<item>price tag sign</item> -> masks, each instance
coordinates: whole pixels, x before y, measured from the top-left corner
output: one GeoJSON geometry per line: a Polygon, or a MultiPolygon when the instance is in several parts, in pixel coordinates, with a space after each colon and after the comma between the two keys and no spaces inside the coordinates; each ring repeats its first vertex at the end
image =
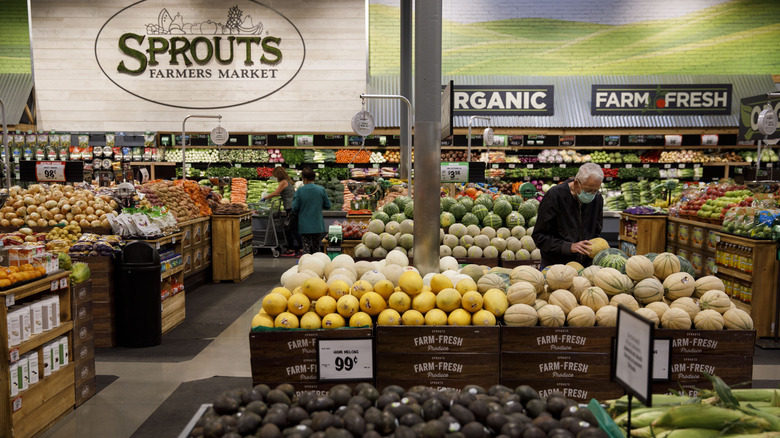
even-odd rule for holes
{"type": "Polygon", "coordinates": [[[19,348],[14,348],[14,349],[10,351],[10,362],[13,363],[17,362],[20,358],[19,348]]]}
{"type": "Polygon", "coordinates": [[[606,181],[612,181],[613,179],[613,177],[606,177],[606,179],[605,177],[606,181]]]}
{"type": "Polygon", "coordinates": [[[619,305],[618,309],[615,354],[615,373],[614,380],[626,390],[629,394],[633,394],[643,405],[652,407],[652,389],[651,384],[653,372],[653,337],[654,331],[652,323],[623,305],[619,305]]]}
{"type": "Polygon", "coordinates": [[[42,161],[36,163],[36,177],[38,182],[66,182],[65,171],[66,161],[42,161]]]}
{"type": "Polygon", "coordinates": [[[664,165],[664,168],[667,169],[671,168],[671,164],[668,164],[668,163],[664,165]]]}
{"type": "Polygon", "coordinates": [[[531,169],[535,166],[534,165],[529,163],[526,167],[530,169],[531,169]]]}
{"type": "Polygon", "coordinates": [[[318,339],[317,346],[318,380],[322,382],[331,381],[355,381],[369,379],[373,379],[374,375],[373,353],[373,339],[367,339],[318,339]]]}
{"type": "Polygon", "coordinates": [[[350,163],[346,166],[350,169],[352,169],[356,166],[352,163],[350,163]]]}
{"type": "Polygon", "coordinates": [[[644,179],[644,177],[640,177],[642,176],[636,178],[640,181],[643,181],[644,179]]]}
{"type": "Polygon", "coordinates": [[[697,163],[698,164],[693,164],[694,169],[695,168],[697,168],[701,167],[701,164],[697,163]]]}
{"type": "Polygon", "coordinates": [[[376,169],[380,168],[380,164],[378,163],[374,163],[372,167],[376,169]]]}
{"type": "Polygon", "coordinates": [[[14,305],[15,303],[15,296],[11,294],[12,295],[6,295],[5,299],[5,303],[6,307],[10,307],[14,305]]]}
{"type": "Polygon", "coordinates": [[[522,179],[524,179],[524,181],[530,181],[531,179],[531,177],[530,176],[526,176],[522,179]]]}
{"type": "Polygon", "coordinates": [[[653,339],[653,380],[660,381],[667,381],[671,379],[671,339],[653,339]]]}
{"type": "Polygon", "coordinates": [[[650,164],[643,164],[643,168],[650,168],[650,164]]]}
{"type": "Polygon", "coordinates": [[[443,162],[441,165],[441,183],[464,183],[468,182],[468,171],[469,167],[467,162],[443,162]]]}
{"type": "Polygon", "coordinates": [[[52,280],[50,286],[50,291],[56,291],[59,287],[59,281],[57,280],[52,280]]]}
{"type": "Polygon", "coordinates": [[[13,407],[12,409],[14,413],[15,412],[21,410],[22,406],[22,397],[20,396],[16,398],[12,401],[13,407]]]}
{"type": "Polygon", "coordinates": [[[560,177],[553,177],[553,180],[556,181],[560,181],[560,177]]]}
{"type": "Polygon", "coordinates": [[[513,169],[517,166],[514,164],[510,164],[509,163],[508,168],[513,169]]]}
{"type": "Polygon", "coordinates": [[[62,289],[67,288],[68,284],[68,278],[66,277],[64,277],[60,279],[60,288],[62,289]]]}
{"type": "Polygon", "coordinates": [[[678,168],[684,168],[687,166],[683,163],[679,163],[678,166],[678,168]]]}
{"type": "Polygon", "coordinates": [[[241,168],[242,166],[242,164],[240,163],[236,163],[233,165],[237,168],[241,168]]]}
{"type": "Polygon", "coordinates": [[[631,168],[634,166],[631,164],[626,164],[625,167],[627,168],[631,168]]]}
{"type": "Polygon", "coordinates": [[[175,244],[176,242],[176,237],[172,237],[172,244],[175,244]]]}
{"type": "Polygon", "coordinates": [[[296,169],[296,165],[291,165],[293,164],[289,165],[289,168],[292,169],[296,169]]]}
{"type": "Polygon", "coordinates": [[[558,167],[562,168],[566,168],[566,164],[562,163],[558,165],[560,166],[558,167]]]}
{"type": "Polygon", "coordinates": [[[324,169],[325,167],[325,165],[323,164],[318,164],[318,168],[320,169],[324,169]]]}
{"type": "Polygon", "coordinates": [[[607,164],[609,163],[605,164],[604,163],[604,168],[608,169],[611,168],[611,164],[607,164]]]}
{"type": "Polygon", "coordinates": [[[499,164],[495,164],[495,163],[490,166],[494,169],[498,169],[500,167],[499,164]]]}

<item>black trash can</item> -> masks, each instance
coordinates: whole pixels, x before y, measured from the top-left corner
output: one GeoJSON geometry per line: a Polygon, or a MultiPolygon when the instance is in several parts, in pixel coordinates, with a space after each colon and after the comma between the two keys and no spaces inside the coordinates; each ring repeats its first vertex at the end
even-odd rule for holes
{"type": "Polygon", "coordinates": [[[160,292],[161,274],[161,265],[158,250],[153,246],[141,240],[127,244],[124,248],[116,270],[115,281],[115,306],[117,341],[118,346],[125,347],[147,347],[161,344],[161,296],[160,292]]]}

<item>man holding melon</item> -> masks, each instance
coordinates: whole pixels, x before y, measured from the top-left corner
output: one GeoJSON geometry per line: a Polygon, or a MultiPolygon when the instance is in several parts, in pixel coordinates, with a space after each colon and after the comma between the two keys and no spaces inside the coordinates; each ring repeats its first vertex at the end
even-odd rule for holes
{"type": "Polygon", "coordinates": [[[584,268],[592,264],[592,244],[589,240],[599,236],[603,226],[603,198],[600,193],[603,176],[603,172],[600,166],[594,163],[585,163],[579,169],[575,177],[567,180],[551,188],[544,196],[539,206],[537,219],[532,236],[534,241],[541,252],[541,267],[557,264],[565,264],[572,261],[580,263],[584,268]]]}

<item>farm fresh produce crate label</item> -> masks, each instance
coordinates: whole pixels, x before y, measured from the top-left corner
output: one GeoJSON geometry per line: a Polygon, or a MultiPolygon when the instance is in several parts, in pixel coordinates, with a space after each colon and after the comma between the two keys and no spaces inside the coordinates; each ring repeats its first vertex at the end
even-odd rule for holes
{"type": "Polygon", "coordinates": [[[484,327],[468,326],[458,327],[392,326],[377,326],[377,353],[394,352],[407,352],[411,353],[438,352],[499,353],[500,326],[484,327]]]}
{"type": "Polygon", "coordinates": [[[469,379],[494,376],[497,380],[500,376],[499,359],[499,353],[494,353],[382,353],[377,364],[377,378],[396,379],[412,378],[417,379],[469,379]]]}
{"type": "Polygon", "coordinates": [[[562,378],[566,379],[575,378],[609,380],[611,369],[611,355],[607,353],[574,353],[570,354],[548,353],[510,353],[504,352],[501,356],[501,379],[521,379],[530,375],[542,378],[562,378]]]}
{"type": "Polygon", "coordinates": [[[753,356],[743,355],[708,355],[702,354],[682,355],[672,354],[671,375],[673,381],[702,381],[707,380],[705,373],[712,375],[716,375],[729,384],[739,383],[752,380],[753,356]]]}
{"type": "Polygon", "coordinates": [[[524,327],[502,327],[501,352],[585,352],[606,353],[610,351],[615,331],[614,327],[574,327],[570,328],[524,327]]]}
{"type": "Polygon", "coordinates": [[[696,354],[719,355],[752,355],[756,331],[744,330],[731,330],[727,331],[707,330],[676,330],[658,329],[656,333],[656,338],[672,338],[672,354],[696,354]]]}
{"type": "Polygon", "coordinates": [[[611,381],[578,379],[502,379],[502,384],[513,388],[522,385],[528,385],[538,391],[540,397],[547,397],[556,392],[560,392],[564,396],[573,400],[586,403],[591,399],[604,400],[618,398],[624,394],[623,388],[611,381]]]}

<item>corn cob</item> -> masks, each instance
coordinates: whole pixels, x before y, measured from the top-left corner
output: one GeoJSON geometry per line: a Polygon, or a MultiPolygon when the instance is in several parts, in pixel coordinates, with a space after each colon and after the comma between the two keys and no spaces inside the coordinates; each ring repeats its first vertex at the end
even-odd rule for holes
{"type": "MultiPolygon", "coordinates": [[[[731,392],[735,399],[741,402],[764,402],[771,403],[774,397],[780,398],[780,391],[773,389],[730,389],[731,392]]],[[[713,402],[719,400],[715,391],[703,391],[700,395],[701,397],[706,398],[705,403],[713,402]]]]}
{"type": "MultiPolygon", "coordinates": [[[[671,429],[660,427],[645,426],[640,428],[631,429],[630,433],[631,437],[638,438],[656,438],[659,434],[671,429]]],[[[633,427],[633,420],[632,425],[633,427]]]]}
{"type": "Polygon", "coordinates": [[[652,423],[653,427],[668,427],[677,429],[686,428],[700,428],[720,430],[733,425],[738,422],[748,427],[754,426],[760,429],[773,430],[769,428],[770,422],[765,419],[752,415],[748,415],[741,411],[706,405],[683,405],[673,407],[652,423]]]}
{"type": "Polygon", "coordinates": [[[746,407],[739,408],[744,413],[755,417],[766,422],[766,426],[762,426],[762,431],[780,431],[780,417],[777,416],[758,409],[746,407]]]}
{"type": "MultiPolygon", "coordinates": [[[[681,404],[690,403],[690,398],[686,396],[673,395],[669,394],[653,394],[652,399],[653,407],[683,405],[681,404]]],[[[628,407],[628,396],[623,396],[622,398],[607,401],[608,410],[615,415],[624,413],[628,407]]],[[[637,399],[633,399],[632,404],[632,409],[635,409],[644,407],[637,399]]]]}
{"type": "Polygon", "coordinates": [[[716,436],[720,433],[718,430],[699,428],[685,428],[681,429],[677,429],[667,430],[655,435],[656,438],[711,438],[716,436]]]}
{"type": "Polygon", "coordinates": [[[719,438],[776,438],[780,437],[780,432],[771,431],[773,432],[765,432],[757,434],[746,434],[724,435],[719,438]]]}
{"type": "MultiPolygon", "coordinates": [[[[668,407],[663,406],[661,407],[641,408],[632,410],[631,421],[632,427],[640,428],[648,426],[652,423],[652,421],[664,414],[668,408],[668,407]]],[[[628,418],[628,412],[622,414],[614,419],[615,423],[619,426],[626,426],[628,418]]]]}

